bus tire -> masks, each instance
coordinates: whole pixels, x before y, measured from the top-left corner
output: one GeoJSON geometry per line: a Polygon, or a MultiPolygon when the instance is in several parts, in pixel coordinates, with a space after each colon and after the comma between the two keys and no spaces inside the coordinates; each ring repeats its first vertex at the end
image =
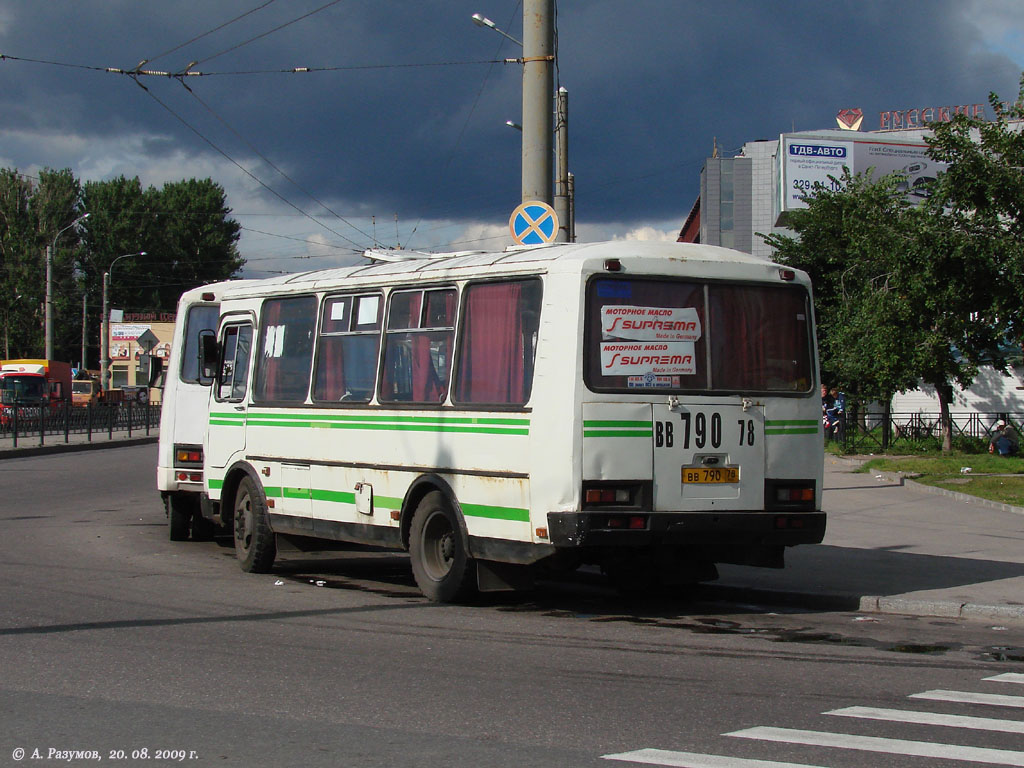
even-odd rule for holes
{"type": "Polygon", "coordinates": [[[255,481],[246,475],[240,482],[234,497],[233,514],[235,552],[242,570],[251,573],[265,573],[270,571],[276,556],[276,538],[270,526],[263,496],[255,481]]]}
{"type": "Polygon", "coordinates": [[[416,509],[411,524],[409,550],[413,573],[417,584],[424,595],[433,602],[447,603],[460,601],[470,596],[476,589],[475,564],[466,551],[456,514],[442,493],[438,491],[432,491],[423,497],[416,509]]]}
{"type": "Polygon", "coordinates": [[[169,540],[174,541],[185,541],[189,539],[190,527],[193,511],[191,507],[173,494],[169,494],[164,501],[168,520],[169,540]]]}

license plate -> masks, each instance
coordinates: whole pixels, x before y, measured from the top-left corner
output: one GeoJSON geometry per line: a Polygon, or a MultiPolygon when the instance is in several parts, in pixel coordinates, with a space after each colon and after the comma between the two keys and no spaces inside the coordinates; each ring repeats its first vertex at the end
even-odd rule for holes
{"type": "Polygon", "coordinates": [[[739,483],[739,467],[698,468],[682,467],[682,483],[687,484],[704,484],[739,483]]]}

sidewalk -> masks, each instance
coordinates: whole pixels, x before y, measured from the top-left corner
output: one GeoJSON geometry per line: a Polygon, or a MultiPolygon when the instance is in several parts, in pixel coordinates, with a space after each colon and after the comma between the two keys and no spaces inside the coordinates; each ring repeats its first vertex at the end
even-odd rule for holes
{"type": "Polygon", "coordinates": [[[144,444],[157,442],[159,434],[159,427],[155,425],[150,427],[148,437],[145,427],[133,427],[130,437],[127,430],[114,430],[111,436],[106,429],[94,430],[90,436],[85,433],[70,433],[66,443],[64,434],[46,434],[40,446],[40,435],[19,435],[16,448],[13,438],[9,436],[0,437],[0,459],[33,456],[47,454],[144,444]]]}
{"type": "Polygon", "coordinates": [[[921,485],[879,472],[854,473],[857,463],[826,455],[824,507],[828,515],[827,533],[822,545],[797,547],[786,551],[786,568],[780,571],[723,565],[714,589],[752,589],[770,599],[827,609],[978,619],[1024,624],[1024,510],[921,485]]]}

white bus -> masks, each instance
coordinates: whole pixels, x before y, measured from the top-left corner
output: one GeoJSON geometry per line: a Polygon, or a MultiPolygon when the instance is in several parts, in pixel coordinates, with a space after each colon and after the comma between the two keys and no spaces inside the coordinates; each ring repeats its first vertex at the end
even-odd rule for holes
{"type": "Polygon", "coordinates": [[[416,583],[429,599],[444,602],[461,600],[473,592],[524,587],[541,567],[596,564],[621,584],[676,583],[716,578],[715,562],[782,567],[785,547],[822,541],[826,520],[821,508],[823,452],[810,282],[804,273],[727,249],[674,243],[564,244],[317,271],[223,287],[217,343],[204,344],[204,365],[213,381],[203,452],[204,511],[233,530],[236,553],[244,571],[267,572],[275,561],[277,535],[364,543],[408,550],[416,583]]]}
{"type": "Polygon", "coordinates": [[[165,374],[157,462],[157,486],[164,504],[171,540],[204,539],[212,533],[211,525],[199,512],[199,505],[204,486],[202,476],[202,444],[207,429],[211,379],[204,378],[200,366],[200,337],[205,334],[215,338],[218,329],[220,298],[225,287],[241,285],[248,281],[237,281],[211,284],[187,291],[180,297],[177,308],[177,320],[165,374]]]}

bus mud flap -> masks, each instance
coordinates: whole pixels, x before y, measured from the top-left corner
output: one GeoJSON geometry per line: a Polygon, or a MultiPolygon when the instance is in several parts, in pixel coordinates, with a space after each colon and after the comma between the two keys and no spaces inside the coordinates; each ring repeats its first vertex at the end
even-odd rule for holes
{"type": "Polygon", "coordinates": [[[480,592],[498,592],[517,591],[530,589],[534,586],[533,575],[533,570],[530,566],[492,561],[476,560],[478,588],[480,592]]]}

